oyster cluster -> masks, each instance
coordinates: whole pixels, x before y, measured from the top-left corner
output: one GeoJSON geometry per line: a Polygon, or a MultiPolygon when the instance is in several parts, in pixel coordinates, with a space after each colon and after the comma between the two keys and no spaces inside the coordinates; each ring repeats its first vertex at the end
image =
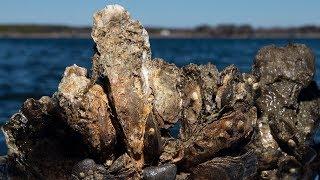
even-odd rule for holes
{"type": "Polygon", "coordinates": [[[261,49],[255,57],[252,72],[242,73],[232,65],[219,72],[213,64],[201,65],[191,64],[180,68],[161,59],[152,59],[148,34],[139,21],[133,20],[125,9],[118,5],[110,5],[94,14],[92,37],[95,43],[95,54],[92,59],[92,77],[88,77],[86,69],[75,65],[66,68],[56,93],[51,97],[43,97],[38,100],[28,99],[3,127],[8,147],[8,155],[1,159],[1,167],[5,167],[0,175],[7,178],[50,179],[212,179],[271,179],[314,178],[319,175],[320,111],[320,92],[313,78],[315,71],[315,57],[309,48],[300,44],[290,44],[284,47],[267,46],[261,49]]]}

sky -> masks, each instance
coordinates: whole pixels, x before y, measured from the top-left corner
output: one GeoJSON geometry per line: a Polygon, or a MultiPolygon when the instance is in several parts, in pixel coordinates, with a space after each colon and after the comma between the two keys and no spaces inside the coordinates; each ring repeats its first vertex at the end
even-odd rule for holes
{"type": "Polygon", "coordinates": [[[255,27],[272,27],[277,26],[284,27],[306,25],[320,25],[320,0],[224,0],[117,0],[119,1],[111,0],[1,0],[0,5],[0,24],[58,24],[76,26],[88,26],[92,25],[92,15],[93,13],[109,4],[119,4],[125,7],[135,19],[140,20],[144,26],[171,27],[192,27],[205,24],[212,25],[233,23],[231,24],[249,24],[255,27]]]}

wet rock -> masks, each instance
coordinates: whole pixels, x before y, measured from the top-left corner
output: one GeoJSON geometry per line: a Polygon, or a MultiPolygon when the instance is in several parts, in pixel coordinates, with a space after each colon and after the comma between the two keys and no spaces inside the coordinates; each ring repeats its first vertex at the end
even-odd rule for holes
{"type": "Polygon", "coordinates": [[[256,175],[257,171],[257,160],[256,156],[252,153],[248,153],[238,157],[218,157],[204,163],[200,164],[196,166],[190,170],[191,174],[191,179],[219,179],[224,180],[231,179],[229,180],[244,179],[250,179],[254,177],[256,175]]]}
{"type": "Polygon", "coordinates": [[[151,166],[144,169],[143,172],[143,179],[148,180],[174,180],[176,177],[177,168],[176,167],[174,164],[164,164],[162,165],[161,165],[154,167],[151,166]]]}
{"type": "Polygon", "coordinates": [[[98,165],[91,159],[86,159],[81,161],[74,166],[72,170],[71,179],[77,180],[81,180],[81,179],[85,180],[89,180],[93,179],[96,180],[115,179],[112,175],[108,174],[108,173],[104,166],[100,165],[98,165]]]}
{"type": "Polygon", "coordinates": [[[125,153],[125,154],[122,155],[115,160],[108,169],[108,172],[117,179],[139,179],[141,178],[140,174],[136,171],[135,166],[135,165],[132,159],[129,155],[125,153]]]}
{"type": "Polygon", "coordinates": [[[74,65],[70,67],[67,67],[65,71],[57,92],[55,96],[65,116],[64,118],[67,122],[68,126],[82,135],[85,142],[89,145],[93,152],[97,152],[102,159],[112,158],[116,140],[116,134],[115,129],[111,121],[111,116],[108,99],[103,89],[100,85],[95,84],[86,92],[84,92],[85,88],[89,85],[90,80],[86,77],[87,73],[86,69],[74,65]]]}

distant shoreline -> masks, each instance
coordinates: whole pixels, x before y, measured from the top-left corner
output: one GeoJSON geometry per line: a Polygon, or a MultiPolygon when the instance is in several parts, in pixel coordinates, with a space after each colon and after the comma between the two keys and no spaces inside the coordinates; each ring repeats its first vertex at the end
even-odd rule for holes
{"type": "MultiPolygon", "coordinates": [[[[237,26],[233,25],[208,26],[204,25],[193,28],[172,28],[152,27],[146,28],[149,34],[150,38],[159,39],[159,38],[176,39],[190,39],[194,38],[201,39],[199,38],[208,39],[279,39],[283,38],[288,39],[320,39],[320,26],[307,26],[284,28],[253,28],[248,25],[237,26]]],[[[85,38],[83,39],[91,38],[91,27],[76,27],[53,25],[0,25],[0,38],[13,38],[17,39],[26,38],[42,39],[77,38],[85,38]]]]}
{"type": "MultiPolygon", "coordinates": [[[[256,36],[244,37],[239,37],[235,36],[227,37],[222,37],[202,36],[167,36],[149,35],[151,39],[320,39],[320,35],[314,36],[264,36],[260,36],[254,37],[256,36]]],[[[7,35],[0,34],[0,39],[91,39],[91,35],[71,35],[57,34],[31,34],[33,35],[27,34],[23,34],[15,35],[17,34],[11,35],[7,35]]]]}

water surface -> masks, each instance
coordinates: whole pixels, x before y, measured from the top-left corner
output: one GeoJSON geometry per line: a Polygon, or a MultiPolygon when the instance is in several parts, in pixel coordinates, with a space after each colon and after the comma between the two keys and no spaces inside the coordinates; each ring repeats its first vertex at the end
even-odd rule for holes
{"type": "MultiPolygon", "coordinates": [[[[6,122],[12,114],[18,111],[21,105],[26,99],[31,97],[36,98],[46,95],[51,96],[57,89],[58,84],[61,79],[65,67],[75,64],[91,69],[91,62],[93,42],[89,39],[0,39],[0,123],[6,122]]],[[[151,39],[152,57],[159,57],[181,66],[191,63],[202,64],[210,62],[217,66],[219,70],[231,64],[235,64],[241,71],[246,72],[250,71],[253,59],[260,47],[267,45],[274,44],[283,46],[290,42],[304,43],[310,47],[316,55],[317,61],[317,71],[320,71],[320,40],[314,39],[247,39],[151,39]]],[[[5,147],[2,134],[0,137],[0,154],[5,153],[5,147]]],[[[320,83],[319,72],[316,76],[318,84],[320,83]]]]}

